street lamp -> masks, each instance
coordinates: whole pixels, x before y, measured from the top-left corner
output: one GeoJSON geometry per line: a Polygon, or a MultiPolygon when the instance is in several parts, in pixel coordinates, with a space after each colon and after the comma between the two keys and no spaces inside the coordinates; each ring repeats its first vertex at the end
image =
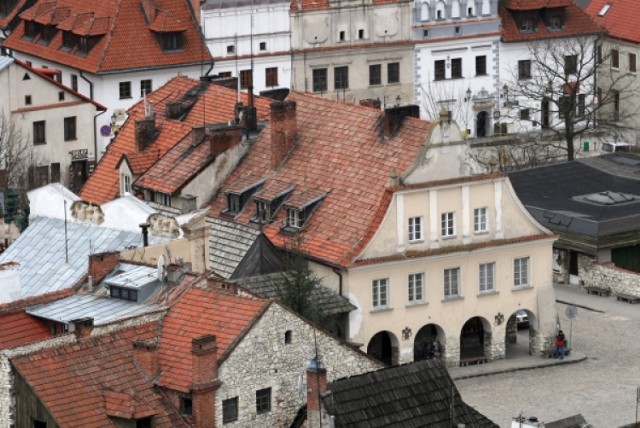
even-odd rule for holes
{"type": "Polygon", "coordinates": [[[466,94],[466,98],[463,100],[466,102],[470,101],[471,97],[471,95],[472,93],[470,88],[468,88],[465,93],[466,94]]]}

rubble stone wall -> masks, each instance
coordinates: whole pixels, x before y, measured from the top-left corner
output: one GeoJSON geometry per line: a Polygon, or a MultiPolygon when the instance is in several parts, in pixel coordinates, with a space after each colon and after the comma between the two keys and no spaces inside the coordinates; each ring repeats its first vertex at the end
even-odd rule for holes
{"type": "Polygon", "coordinates": [[[634,272],[618,268],[610,264],[598,264],[594,263],[582,271],[581,278],[585,286],[594,286],[608,289],[613,293],[623,294],[640,297],[640,275],[634,272]]]}

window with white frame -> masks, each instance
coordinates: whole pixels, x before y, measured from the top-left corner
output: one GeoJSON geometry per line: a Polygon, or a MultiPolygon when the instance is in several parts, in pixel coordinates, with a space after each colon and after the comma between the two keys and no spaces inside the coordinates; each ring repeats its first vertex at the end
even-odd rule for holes
{"type": "Polygon", "coordinates": [[[383,278],[379,279],[374,279],[372,282],[372,305],[374,309],[386,308],[388,305],[388,278],[383,278]]]}
{"type": "Polygon", "coordinates": [[[445,298],[459,297],[459,288],[460,272],[460,268],[450,268],[444,270],[444,294],[445,298]]]}
{"type": "Polygon", "coordinates": [[[441,215],[441,233],[443,237],[451,237],[455,236],[455,212],[448,212],[441,215]]]}
{"type": "Polygon", "coordinates": [[[422,302],[424,299],[424,273],[416,273],[408,275],[408,301],[411,303],[422,302]]]}
{"type": "Polygon", "coordinates": [[[481,208],[474,209],[474,232],[479,233],[488,231],[487,210],[486,206],[481,208]]]}
{"type": "Polygon", "coordinates": [[[479,265],[479,289],[480,293],[489,292],[494,291],[495,287],[494,276],[495,269],[495,265],[494,261],[489,263],[484,263],[479,265]]]}
{"type": "Polygon", "coordinates": [[[514,287],[525,287],[529,286],[529,257],[523,257],[514,259],[514,287]]]}
{"type": "Polygon", "coordinates": [[[408,224],[409,232],[409,242],[413,242],[422,241],[423,239],[422,217],[410,217],[409,220],[409,226],[408,224]]]}
{"type": "Polygon", "coordinates": [[[302,224],[301,217],[300,213],[301,214],[300,210],[294,209],[289,209],[285,212],[287,212],[287,225],[291,227],[298,228],[300,228],[302,224]]]}
{"type": "Polygon", "coordinates": [[[122,194],[123,195],[126,193],[130,193],[132,192],[131,185],[131,178],[129,175],[125,174],[121,174],[122,194]]]}

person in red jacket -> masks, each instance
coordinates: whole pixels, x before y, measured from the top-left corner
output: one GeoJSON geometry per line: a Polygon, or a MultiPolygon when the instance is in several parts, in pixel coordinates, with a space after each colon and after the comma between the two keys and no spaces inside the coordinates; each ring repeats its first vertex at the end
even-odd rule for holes
{"type": "Polygon", "coordinates": [[[564,358],[564,354],[565,336],[561,329],[559,330],[556,336],[556,357],[561,360],[564,358]]]}

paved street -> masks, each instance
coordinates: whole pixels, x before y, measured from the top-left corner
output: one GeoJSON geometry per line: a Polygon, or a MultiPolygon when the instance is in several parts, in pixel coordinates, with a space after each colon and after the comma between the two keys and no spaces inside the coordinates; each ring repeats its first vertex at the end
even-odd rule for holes
{"type": "Polygon", "coordinates": [[[459,380],[455,381],[464,400],[502,427],[509,427],[512,417],[521,413],[526,416],[536,416],[543,422],[549,422],[579,413],[596,428],[611,428],[634,422],[636,417],[636,388],[640,386],[640,306],[619,302],[613,297],[591,296],[576,288],[558,285],[556,291],[557,305],[563,329],[568,336],[570,323],[565,317],[566,302],[578,305],[578,315],[573,323],[573,348],[587,356],[585,360],[576,363],[459,380]],[[596,309],[603,313],[585,309],[580,306],[596,309]]]}

